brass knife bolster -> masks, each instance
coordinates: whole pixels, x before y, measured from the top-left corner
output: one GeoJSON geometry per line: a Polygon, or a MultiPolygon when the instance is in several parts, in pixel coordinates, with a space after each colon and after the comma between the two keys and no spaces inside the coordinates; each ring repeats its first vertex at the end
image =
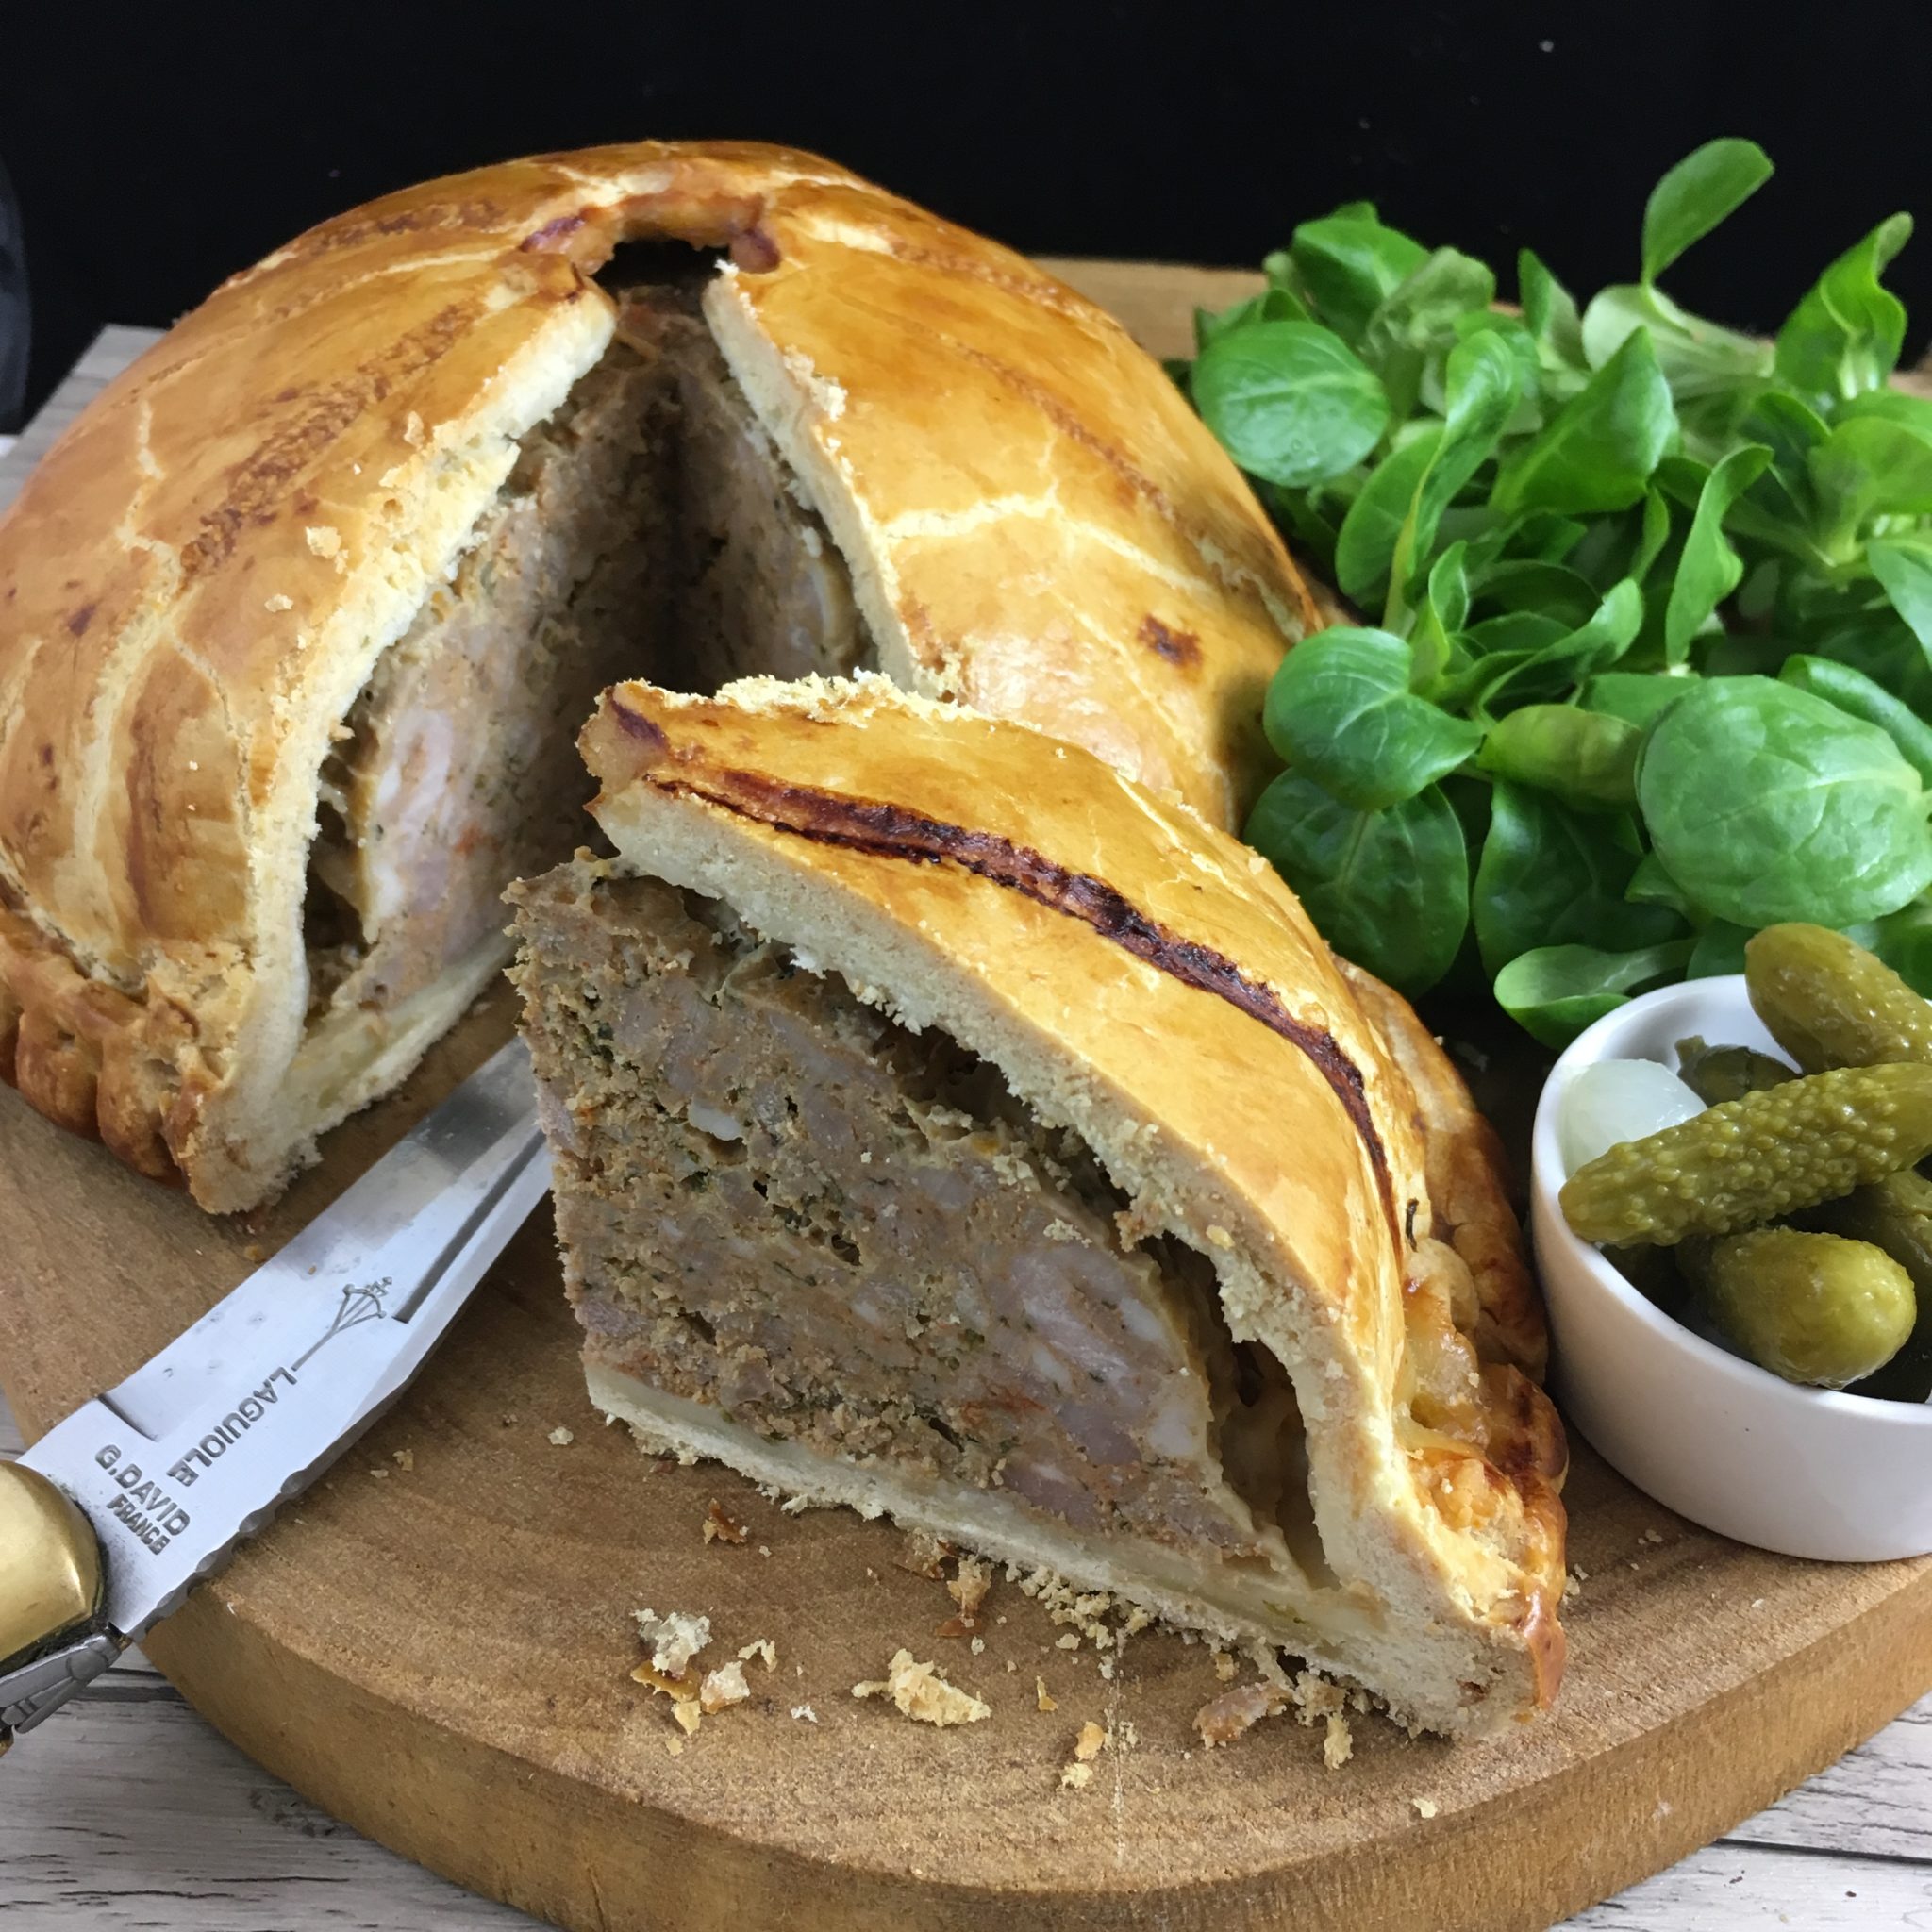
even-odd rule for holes
{"type": "Polygon", "coordinates": [[[81,1510],[47,1477],[20,1464],[0,1464],[0,1754],[9,1745],[13,1730],[33,1723],[80,1685],[106,1669],[123,1646],[111,1633],[88,1627],[100,1620],[106,1581],[98,1541],[81,1510]]]}

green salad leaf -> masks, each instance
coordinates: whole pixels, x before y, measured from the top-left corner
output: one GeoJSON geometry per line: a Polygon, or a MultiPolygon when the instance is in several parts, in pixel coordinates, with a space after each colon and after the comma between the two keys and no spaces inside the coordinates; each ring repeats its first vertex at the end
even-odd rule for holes
{"type": "Polygon", "coordinates": [[[1373,450],[1388,427],[1389,410],[1381,384],[1360,358],[1330,333],[1309,323],[1264,320],[1237,325],[1213,335],[1193,365],[1190,390],[1204,420],[1245,470],[1287,488],[1329,480],[1350,469],[1373,450]]]}
{"type": "Polygon", "coordinates": [[[1381,462],[1354,500],[1342,521],[1335,550],[1335,570],[1339,585],[1346,595],[1364,603],[1379,598],[1391,580],[1393,559],[1423,480],[1434,461],[1443,432],[1435,426],[1422,432],[1381,462]]]}
{"type": "Polygon", "coordinates": [[[1495,977],[1497,1002],[1540,1042],[1559,1051],[1589,1026],[1626,1002],[1631,991],[1682,972],[1692,951],[1689,941],[1619,952],[1574,944],[1551,945],[1518,955],[1495,977]]]}
{"type": "Polygon", "coordinates": [[[1902,535],[1874,539],[1866,546],[1869,564],[1899,616],[1907,623],[1932,662],[1932,537],[1902,535]]]}
{"type": "Polygon", "coordinates": [[[1705,143],[1670,170],[1657,184],[1645,208],[1642,224],[1642,282],[1651,283],[1696,242],[1723,222],[1771,177],[1774,166],[1762,148],[1746,139],[1720,138],[1705,143]]]}
{"type": "Polygon", "coordinates": [[[1628,904],[1625,892],[1641,851],[1626,815],[1580,813],[1540,790],[1503,779],[1494,786],[1490,824],[1474,883],[1473,918],[1483,963],[1492,976],[1519,954],[1545,944],[1572,942],[1601,947],[1662,941],[1682,930],[1669,908],[1628,904]]]}
{"type": "Polygon", "coordinates": [[[1687,311],[1662,285],[1679,259],[1772,179],[1771,162],[1755,142],[1725,137],[1701,145],[1664,175],[1642,210],[1635,279],[1578,302],[1543,254],[1524,247],[1515,261],[1520,315],[1497,308],[1491,267],[1452,245],[1430,246],[1359,201],[1296,226],[1253,297],[1196,320],[1197,357],[1175,378],[1257,486],[1286,537],[1360,612],[1291,650],[1266,694],[1265,735],[1288,769],[1264,791],[1246,827],[1336,947],[1413,995],[1480,967],[1507,1012],[1553,1043],[1657,978],[1734,970],[1753,931],[1792,918],[1844,928],[1932,984],[1932,397],[1891,381],[1907,340],[1905,308],[1882,278],[1912,229],[1904,214],[1881,222],[1820,274],[1771,341],[1687,311]]]}
{"type": "Polygon", "coordinates": [[[1276,778],[1258,799],[1242,835],[1298,893],[1310,917],[1339,950],[1403,992],[1418,995],[1448,972],[1459,949],[1469,919],[1468,858],[1460,819],[1438,785],[1387,809],[1365,813],[1341,804],[1311,779],[1291,771],[1276,778]]]}
{"type": "Polygon", "coordinates": [[[1773,453],[1760,445],[1747,444],[1725,455],[1704,480],[1665,608],[1664,632],[1667,660],[1674,665],[1686,662],[1692,640],[1713,617],[1720,604],[1735,591],[1743,572],[1742,558],[1724,532],[1724,519],[1737,499],[1768,467],[1773,453]]]}
{"type": "Polygon", "coordinates": [[[1807,468],[1819,508],[1821,540],[1827,554],[1841,553],[1854,543],[1858,526],[1874,516],[1932,514],[1932,441],[1900,424],[1881,417],[1861,417],[1835,424],[1823,442],[1808,454],[1807,468]]]}
{"type": "Polygon", "coordinates": [[[1829,658],[1795,654],[1784,660],[1779,680],[1831,703],[1847,713],[1885,731],[1905,758],[1918,773],[1923,786],[1932,787],[1932,726],[1882,685],[1854,666],[1829,658]]]}
{"type": "Polygon", "coordinates": [[[1777,334],[1775,373],[1797,391],[1827,405],[1880,387],[1895,367],[1902,348],[1906,320],[1905,307],[1878,279],[1909,238],[1913,225],[1909,215],[1890,216],[1826,270],[1777,334]]]}
{"type": "Polygon", "coordinates": [[[1269,690],[1263,724],[1275,753],[1342,803],[1369,812],[1399,804],[1465,762],[1483,738],[1481,725],[1456,718],[1409,691],[1413,663],[1409,643],[1386,631],[1336,628],[1326,630],[1291,654],[1269,690]]]}
{"type": "Polygon", "coordinates": [[[1579,312],[1574,299],[1532,250],[1521,249],[1518,259],[1519,292],[1524,317],[1541,358],[1554,371],[1581,373],[1589,367],[1584,347],[1579,312]]]}
{"type": "Polygon", "coordinates": [[[1375,310],[1428,258],[1428,252],[1411,238],[1381,224],[1368,204],[1355,204],[1333,217],[1303,224],[1293,233],[1283,277],[1299,285],[1325,325],[1351,347],[1358,345],[1375,310]]]}
{"type": "Polygon", "coordinates": [[[1479,768],[1584,811],[1636,808],[1635,774],[1642,732],[1638,726],[1615,716],[1586,710],[1575,705],[1532,704],[1506,714],[1489,731],[1478,755],[1479,768]]]}
{"type": "Polygon", "coordinates": [[[1547,427],[1504,463],[1491,506],[1502,512],[1539,508],[1568,513],[1615,510],[1639,502],[1675,426],[1674,405],[1648,331],[1634,331],[1611,358],[1560,410],[1547,427]]]}
{"type": "Polygon", "coordinates": [[[1836,926],[1894,910],[1932,884],[1932,837],[1920,776],[1884,731],[1804,691],[1757,675],[1705,679],[1658,719],[1646,741],[1638,774],[1639,801],[1658,858],[1698,904],[1718,917],[1753,928],[1787,920],[1836,926]]]}

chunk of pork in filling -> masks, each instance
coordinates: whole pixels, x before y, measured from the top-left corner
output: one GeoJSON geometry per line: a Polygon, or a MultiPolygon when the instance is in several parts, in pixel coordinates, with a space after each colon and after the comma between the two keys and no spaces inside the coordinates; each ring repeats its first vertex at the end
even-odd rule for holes
{"type": "Polygon", "coordinates": [[[1301,1423],[1289,1379],[1268,1351],[1229,1337],[1206,1258],[1173,1241],[1135,1241],[1127,1204],[1077,1139],[1041,1125],[991,1066],[932,1032],[915,1035],[738,927],[724,908],[649,880],[617,879],[581,859],[521,888],[521,985],[557,1159],[558,1230],[591,1360],[714,1408],[747,1429],[835,1457],[889,1460],[908,1474],[998,1488],[1023,1507],[1080,1532],[1138,1535],[1233,1565],[1320,1567],[1311,1541],[1301,1423]]]}
{"type": "Polygon", "coordinates": [[[433,984],[503,929],[502,890],[512,877],[540,871],[594,834],[581,809],[590,791],[574,741],[603,687],[640,675],[680,688],[707,691],[734,675],[850,671],[866,654],[844,568],[726,370],[687,284],[626,293],[617,341],[554,417],[527,436],[515,469],[449,584],[437,590],[406,636],[385,654],[343,724],[325,768],[307,898],[311,1020],[342,1006],[390,1007],[433,984]]]}

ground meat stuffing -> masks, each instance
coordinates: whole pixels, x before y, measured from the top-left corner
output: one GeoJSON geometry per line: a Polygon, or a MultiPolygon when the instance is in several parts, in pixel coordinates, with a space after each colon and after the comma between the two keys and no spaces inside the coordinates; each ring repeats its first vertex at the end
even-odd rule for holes
{"type": "Polygon", "coordinates": [[[1034,1121],[992,1069],[933,1032],[914,1036],[778,949],[754,941],[717,905],[579,860],[518,890],[525,951],[517,970],[555,1150],[559,1239],[591,1360],[724,1413],[741,1425],[841,1458],[889,1458],[911,1470],[1002,1490],[1035,1511],[1083,1531],[1136,1534],[1232,1565],[1288,1562],[1275,1509],[1300,1466],[1301,1428],[1286,1376],[1245,1368],[1221,1321],[1206,1262],[1171,1243],[1124,1243],[1124,1202],[1078,1142],[1034,1121]]]}
{"type": "Polygon", "coordinates": [[[622,677],[644,675],[678,689],[707,691],[732,675],[850,671],[869,658],[844,566],[731,377],[697,309],[695,283],[630,290],[621,299],[618,339],[551,419],[526,436],[512,475],[478,526],[453,580],[436,590],[408,633],[383,656],[342,725],[322,773],[318,833],[311,852],[307,915],[311,1021],[336,1007],[390,1007],[421,991],[503,929],[503,886],[551,864],[593,835],[582,808],[590,790],[573,743],[600,690],[622,677]]]}

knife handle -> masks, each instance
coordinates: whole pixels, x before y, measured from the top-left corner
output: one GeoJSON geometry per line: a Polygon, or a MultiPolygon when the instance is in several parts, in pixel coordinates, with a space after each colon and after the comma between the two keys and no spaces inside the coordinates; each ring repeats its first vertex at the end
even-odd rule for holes
{"type": "MultiPolygon", "coordinates": [[[[48,1478],[19,1463],[0,1463],[0,1674],[58,1637],[97,1618],[103,1602],[104,1575],[99,1541],[79,1508],[48,1478]]],[[[0,1724],[0,1754],[10,1740],[0,1724]]]]}

